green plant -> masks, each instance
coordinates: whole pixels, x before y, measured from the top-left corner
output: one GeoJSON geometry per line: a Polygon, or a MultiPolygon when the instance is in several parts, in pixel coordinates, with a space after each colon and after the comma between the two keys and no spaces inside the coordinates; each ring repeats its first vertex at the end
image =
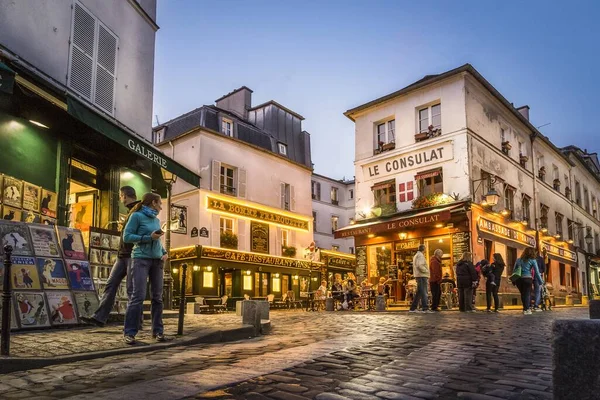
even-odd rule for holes
{"type": "Polygon", "coordinates": [[[435,194],[425,195],[419,197],[413,201],[412,206],[415,209],[431,207],[437,206],[450,203],[454,201],[452,197],[446,194],[440,193],[433,193],[435,194]]]}
{"type": "Polygon", "coordinates": [[[296,256],[297,251],[296,247],[290,246],[286,246],[282,245],[282,255],[286,257],[290,257],[292,258],[296,256]]]}
{"type": "Polygon", "coordinates": [[[396,203],[389,203],[387,204],[383,204],[380,206],[381,210],[381,215],[388,215],[393,214],[397,212],[396,203]]]}
{"type": "Polygon", "coordinates": [[[239,248],[238,247],[238,239],[237,235],[234,234],[229,232],[221,232],[220,237],[220,244],[222,248],[235,249],[239,248]]]}

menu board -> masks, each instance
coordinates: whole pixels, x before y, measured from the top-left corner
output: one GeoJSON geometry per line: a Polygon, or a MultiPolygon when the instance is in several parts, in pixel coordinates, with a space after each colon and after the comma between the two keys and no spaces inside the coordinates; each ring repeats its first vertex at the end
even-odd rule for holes
{"type": "Polygon", "coordinates": [[[252,221],[251,224],[251,251],[254,252],[264,253],[269,254],[269,225],[252,221]]]}
{"type": "Polygon", "coordinates": [[[356,260],[356,274],[358,282],[362,282],[362,280],[366,277],[367,271],[366,272],[367,266],[367,250],[366,246],[357,246],[355,250],[356,260]]]}
{"type": "Polygon", "coordinates": [[[452,235],[452,248],[453,262],[456,263],[460,260],[465,252],[471,252],[470,245],[470,232],[458,232],[453,234],[452,235]]]}

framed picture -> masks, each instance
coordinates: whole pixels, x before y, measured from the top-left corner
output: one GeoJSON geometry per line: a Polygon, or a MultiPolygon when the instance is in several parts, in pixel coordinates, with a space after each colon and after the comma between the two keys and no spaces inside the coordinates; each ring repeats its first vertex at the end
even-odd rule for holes
{"type": "Polygon", "coordinates": [[[87,260],[86,251],[84,245],[83,238],[80,231],[70,228],[63,227],[61,226],[57,226],[58,238],[60,242],[64,258],[80,260],[87,260]]]}
{"type": "Polygon", "coordinates": [[[77,314],[72,296],[69,291],[52,291],[46,293],[47,300],[50,313],[50,320],[52,325],[61,325],[76,324],[78,323],[77,314]]]}
{"type": "Polygon", "coordinates": [[[104,265],[109,265],[111,264],[110,259],[110,251],[106,250],[102,250],[101,253],[101,263],[104,265]]]}
{"type": "Polygon", "coordinates": [[[94,290],[94,286],[92,278],[89,264],[87,261],[71,260],[66,260],[67,266],[67,271],[69,278],[70,283],[73,290],[94,290]]]}
{"type": "Polygon", "coordinates": [[[49,327],[50,323],[46,300],[43,292],[15,292],[14,297],[17,310],[17,318],[22,329],[27,329],[45,327],[49,327]]]}
{"type": "Polygon", "coordinates": [[[101,247],[103,248],[110,249],[111,247],[111,236],[113,235],[103,233],[101,236],[101,247]]]}
{"type": "Polygon", "coordinates": [[[109,253],[109,257],[110,265],[113,265],[117,260],[118,256],[118,252],[116,251],[110,251],[109,253]]]}
{"type": "Polygon", "coordinates": [[[171,213],[170,217],[171,231],[178,234],[187,234],[187,207],[178,205],[172,204],[170,213],[171,213]]]}
{"type": "Polygon", "coordinates": [[[23,194],[22,209],[32,211],[39,214],[40,209],[40,205],[41,187],[31,184],[27,182],[23,182],[23,194]]]}
{"type": "Polygon", "coordinates": [[[56,226],[56,220],[55,218],[47,217],[42,215],[41,218],[41,224],[51,226],[56,226]]]}
{"type": "Polygon", "coordinates": [[[21,221],[27,223],[41,223],[41,215],[32,211],[23,210],[22,213],[21,217],[21,221]]]}
{"type": "Polygon", "coordinates": [[[66,271],[64,261],[58,258],[37,257],[36,261],[38,273],[41,279],[42,287],[46,290],[54,290],[58,289],[63,290],[69,289],[69,285],[66,271]]]}
{"type": "Polygon", "coordinates": [[[30,233],[35,256],[54,257],[60,257],[60,253],[56,233],[53,227],[37,224],[28,226],[30,233]]]}
{"type": "Polygon", "coordinates": [[[3,193],[2,191],[3,204],[6,205],[15,207],[20,208],[22,207],[23,193],[23,183],[22,181],[5,175],[3,178],[3,193]]]}
{"type": "Polygon", "coordinates": [[[6,205],[5,204],[2,208],[2,220],[20,222],[22,218],[22,211],[19,209],[6,205]]]}
{"type": "Polygon", "coordinates": [[[112,235],[111,236],[111,243],[110,248],[113,250],[119,250],[120,244],[120,236],[112,235]]]}
{"type": "Polygon", "coordinates": [[[57,196],[55,192],[52,192],[42,188],[41,202],[40,207],[41,214],[52,218],[56,218],[57,204],[57,196]]]}
{"type": "Polygon", "coordinates": [[[11,285],[14,290],[19,290],[30,289],[39,290],[41,289],[40,280],[38,275],[38,271],[34,257],[15,256],[11,257],[12,265],[10,270],[11,274],[11,285]]]}
{"type": "MultiPolygon", "coordinates": [[[[18,329],[18,322],[15,314],[14,307],[11,307],[10,314],[11,312],[10,329],[13,330],[18,329]]],[[[0,302],[0,324],[1,326],[2,318],[2,302],[0,302]]],[[[13,304],[12,301],[11,304],[13,304]]]]}
{"type": "Polygon", "coordinates": [[[90,263],[95,264],[101,264],[101,250],[96,248],[90,248],[90,258],[89,256],[90,263]]]}
{"type": "Polygon", "coordinates": [[[0,237],[1,239],[0,254],[3,254],[3,249],[5,245],[9,245],[13,247],[13,256],[21,255],[24,256],[33,256],[33,252],[28,230],[26,225],[20,222],[0,221],[0,237]]]}
{"type": "Polygon", "coordinates": [[[99,301],[97,296],[95,292],[74,292],[75,301],[77,308],[77,313],[79,317],[84,317],[91,318],[99,305],[99,301]]]}
{"type": "Polygon", "coordinates": [[[90,247],[101,247],[101,233],[91,230],[90,235],[90,247]]]}

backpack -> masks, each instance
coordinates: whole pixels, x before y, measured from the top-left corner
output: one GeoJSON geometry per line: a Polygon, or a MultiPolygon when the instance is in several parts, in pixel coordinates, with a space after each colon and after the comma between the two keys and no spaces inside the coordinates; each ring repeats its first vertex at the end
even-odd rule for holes
{"type": "Polygon", "coordinates": [[[484,276],[485,276],[489,275],[492,271],[492,267],[491,264],[486,264],[482,267],[481,271],[484,276]]]}

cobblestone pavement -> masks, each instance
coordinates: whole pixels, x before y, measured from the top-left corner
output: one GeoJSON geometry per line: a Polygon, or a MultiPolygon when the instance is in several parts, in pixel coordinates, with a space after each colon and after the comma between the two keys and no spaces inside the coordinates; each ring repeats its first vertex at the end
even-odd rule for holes
{"type": "Polygon", "coordinates": [[[61,365],[0,376],[0,398],[55,399],[206,399],[312,399],[327,400],[346,399],[435,399],[457,398],[486,400],[503,399],[551,399],[551,322],[558,318],[587,318],[587,308],[571,308],[525,316],[517,311],[507,311],[501,314],[449,312],[438,314],[379,313],[340,313],[272,312],[272,334],[246,341],[221,344],[178,347],[129,356],[125,355],[61,365]]]}

